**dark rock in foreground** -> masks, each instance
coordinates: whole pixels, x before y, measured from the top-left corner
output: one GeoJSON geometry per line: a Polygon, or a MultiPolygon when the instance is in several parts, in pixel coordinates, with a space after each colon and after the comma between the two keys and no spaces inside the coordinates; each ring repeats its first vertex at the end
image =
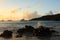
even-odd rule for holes
{"type": "Polygon", "coordinates": [[[11,38],[12,37],[12,33],[14,32],[6,30],[0,35],[0,37],[7,38],[11,38]]]}
{"type": "Polygon", "coordinates": [[[49,30],[51,29],[43,26],[38,27],[40,28],[36,28],[36,29],[31,26],[27,26],[26,24],[25,28],[24,28],[17,30],[18,36],[16,37],[22,37],[23,35],[28,36],[53,36],[51,35],[57,31],[54,30],[49,30]]]}
{"type": "MultiPolygon", "coordinates": [[[[49,30],[51,29],[44,26],[39,26],[39,28],[35,28],[31,26],[26,25],[25,27],[17,30],[17,33],[16,38],[24,36],[25,36],[29,37],[27,36],[32,37],[30,36],[42,37],[40,36],[49,37],[53,35],[51,34],[53,34],[57,31],[53,30],[49,30]]],[[[0,37],[7,38],[12,38],[12,33],[14,32],[7,30],[5,30],[0,36],[0,37]]]]}
{"type": "Polygon", "coordinates": [[[31,26],[26,25],[25,28],[19,29],[18,28],[17,32],[20,37],[24,35],[28,36],[26,35],[30,36],[33,35],[34,28],[31,26]]]}
{"type": "Polygon", "coordinates": [[[25,32],[25,29],[23,27],[22,29],[18,29],[17,32],[18,35],[15,37],[22,37],[24,32],[25,32]]]}
{"type": "Polygon", "coordinates": [[[46,28],[42,26],[39,27],[41,28],[37,28],[35,34],[36,32],[36,36],[51,36],[52,34],[51,30],[48,28],[46,28]]]}

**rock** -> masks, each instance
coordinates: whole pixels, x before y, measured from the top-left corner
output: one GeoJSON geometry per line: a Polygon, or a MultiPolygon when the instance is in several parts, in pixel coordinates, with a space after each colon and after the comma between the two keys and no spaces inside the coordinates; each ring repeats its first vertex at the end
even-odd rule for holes
{"type": "Polygon", "coordinates": [[[36,36],[51,36],[52,33],[51,33],[50,29],[42,26],[39,27],[41,28],[37,28],[36,31],[36,36]]]}
{"type": "Polygon", "coordinates": [[[12,33],[14,32],[6,30],[0,35],[0,37],[7,38],[11,38],[12,37],[12,33]]]}
{"type": "Polygon", "coordinates": [[[16,35],[16,38],[22,37],[22,35],[16,35]]]}
{"type": "Polygon", "coordinates": [[[18,35],[15,37],[22,37],[25,32],[25,29],[23,28],[19,29],[18,28],[17,33],[18,35]]]}

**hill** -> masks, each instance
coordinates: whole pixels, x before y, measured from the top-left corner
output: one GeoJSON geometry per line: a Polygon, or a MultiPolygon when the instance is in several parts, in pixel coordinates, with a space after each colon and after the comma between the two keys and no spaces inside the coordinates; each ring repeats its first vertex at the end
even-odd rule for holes
{"type": "Polygon", "coordinates": [[[46,21],[60,21],[60,14],[57,14],[53,15],[48,15],[37,18],[34,18],[30,20],[33,21],[31,20],[39,21],[41,20],[46,21]]]}

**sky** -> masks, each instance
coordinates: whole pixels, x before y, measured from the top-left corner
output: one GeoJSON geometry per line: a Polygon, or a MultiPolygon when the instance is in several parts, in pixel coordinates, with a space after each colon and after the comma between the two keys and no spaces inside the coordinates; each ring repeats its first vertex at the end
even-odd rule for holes
{"type": "Polygon", "coordinates": [[[0,0],[0,20],[18,20],[23,19],[28,20],[32,18],[39,17],[43,15],[45,15],[49,14],[49,11],[52,11],[54,15],[55,14],[59,12],[60,14],[60,0],[0,0]]]}

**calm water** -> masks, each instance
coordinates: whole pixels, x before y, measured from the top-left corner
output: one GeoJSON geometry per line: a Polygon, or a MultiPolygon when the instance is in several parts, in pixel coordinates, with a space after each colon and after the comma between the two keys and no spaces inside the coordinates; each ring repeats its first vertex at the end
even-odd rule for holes
{"type": "MultiPolygon", "coordinates": [[[[34,27],[35,28],[39,27],[41,25],[48,27],[50,27],[50,28],[59,32],[60,32],[60,21],[3,21],[5,22],[0,21],[0,32],[2,32],[7,29],[10,30],[15,30],[15,31],[20,28],[22,28],[26,25],[30,25],[34,27]]],[[[0,37],[0,40],[60,40],[60,36],[56,36],[48,37],[30,37],[24,36],[20,38],[16,38],[14,37],[15,35],[14,33],[13,36],[11,39],[5,39],[0,37]]],[[[60,33],[56,33],[59,35],[60,35],[60,33]]]]}

